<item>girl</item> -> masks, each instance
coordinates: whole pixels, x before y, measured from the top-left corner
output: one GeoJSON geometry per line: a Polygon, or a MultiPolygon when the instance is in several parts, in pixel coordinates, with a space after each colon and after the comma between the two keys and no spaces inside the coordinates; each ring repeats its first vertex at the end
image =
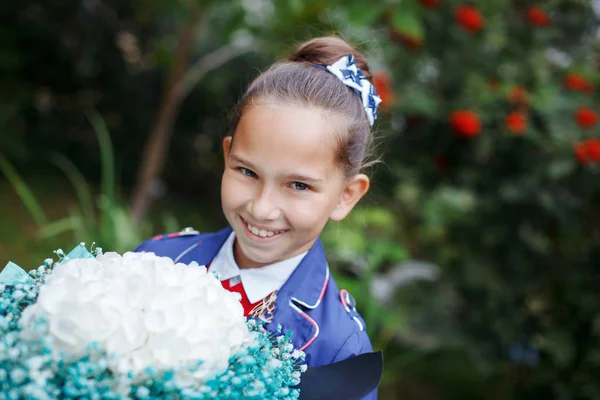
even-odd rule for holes
{"type": "MultiPolygon", "coordinates": [[[[370,130],[379,100],[370,82],[371,76],[364,56],[338,37],[324,37],[305,42],[285,61],[277,63],[253,81],[237,105],[234,115],[231,134],[223,140],[225,168],[222,179],[222,209],[230,226],[216,233],[200,234],[190,229],[177,234],[159,236],[141,244],[137,251],[150,251],[186,264],[195,261],[219,274],[225,288],[240,293],[246,315],[264,319],[267,329],[275,331],[280,325],[284,332],[291,329],[293,345],[305,352],[308,366],[320,366],[372,351],[364,321],[357,312],[352,298],[346,290],[339,290],[330,273],[319,236],[328,220],[340,221],[345,217],[369,189],[369,178],[361,172],[371,138],[370,130]]],[[[367,399],[377,398],[374,391],[367,399]]]]}

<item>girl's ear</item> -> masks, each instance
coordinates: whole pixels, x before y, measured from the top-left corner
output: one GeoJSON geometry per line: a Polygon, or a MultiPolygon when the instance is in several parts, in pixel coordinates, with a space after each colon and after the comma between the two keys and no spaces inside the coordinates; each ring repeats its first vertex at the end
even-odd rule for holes
{"type": "Polygon", "coordinates": [[[227,165],[229,153],[230,153],[232,140],[233,139],[232,136],[227,136],[223,139],[223,143],[224,161],[225,165],[227,165]]]}
{"type": "Polygon", "coordinates": [[[358,202],[368,191],[370,184],[369,178],[364,174],[356,174],[354,177],[347,181],[345,186],[342,192],[338,203],[330,215],[330,219],[337,221],[344,219],[358,202]]]}

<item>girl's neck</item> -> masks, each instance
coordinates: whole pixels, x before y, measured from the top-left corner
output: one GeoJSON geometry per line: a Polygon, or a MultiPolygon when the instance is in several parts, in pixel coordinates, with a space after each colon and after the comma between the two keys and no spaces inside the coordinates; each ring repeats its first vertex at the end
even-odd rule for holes
{"type": "Polygon", "coordinates": [[[259,263],[247,257],[243,252],[236,239],[234,243],[233,253],[234,255],[234,259],[239,269],[246,269],[259,268],[269,264],[265,263],[259,263]]]}

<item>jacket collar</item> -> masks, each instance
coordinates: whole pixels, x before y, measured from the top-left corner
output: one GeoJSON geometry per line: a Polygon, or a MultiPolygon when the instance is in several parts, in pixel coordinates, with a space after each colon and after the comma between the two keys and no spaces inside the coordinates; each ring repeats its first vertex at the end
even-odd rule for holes
{"type": "Polygon", "coordinates": [[[329,278],[329,272],[322,244],[319,238],[312,247],[280,290],[278,294],[278,298],[289,299],[306,307],[311,309],[315,308],[319,305],[329,278]]]}
{"type": "Polygon", "coordinates": [[[227,227],[213,234],[203,235],[197,243],[197,246],[190,253],[187,257],[181,259],[180,261],[188,263],[195,260],[200,265],[209,266],[212,261],[219,251],[229,236],[233,228],[227,227]]]}

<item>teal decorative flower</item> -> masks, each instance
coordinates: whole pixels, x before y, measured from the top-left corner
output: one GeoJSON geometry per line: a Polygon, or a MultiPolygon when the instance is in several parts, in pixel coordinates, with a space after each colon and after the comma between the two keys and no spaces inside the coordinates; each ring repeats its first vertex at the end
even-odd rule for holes
{"type": "Polygon", "coordinates": [[[289,335],[268,333],[259,322],[246,321],[237,296],[223,289],[215,277],[198,265],[189,266],[149,253],[90,253],[81,245],[68,255],[57,252],[63,259],[55,265],[51,260],[28,274],[12,263],[0,275],[0,393],[6,393],[8,398],[52,399],[57,398],[114,398],[155,399],[159,398],[206,399],[210,398],[229,399],[298,398],[298,390],[293,388],[299,383],[301,373],[306,370],[303,353],[293,349],[289,335]]]}

